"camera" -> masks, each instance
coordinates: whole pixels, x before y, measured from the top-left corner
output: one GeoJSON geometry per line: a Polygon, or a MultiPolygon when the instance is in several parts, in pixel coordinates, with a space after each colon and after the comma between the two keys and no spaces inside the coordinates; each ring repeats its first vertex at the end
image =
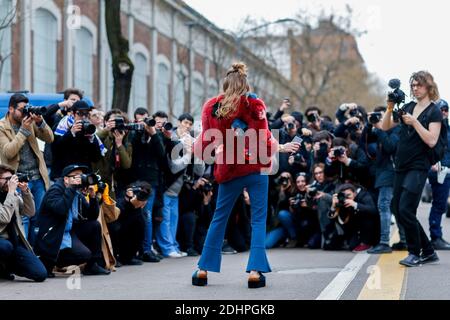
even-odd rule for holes
{"type": "Polygon", "coordinates": [[[127,130],[128,131],[143,131],[144,129],[143,125],[142,124],[134,123],[125,123],[125,119],[122,117],[117,117],[114,119],[115,123],[115,127],[113,130],[123,131],[127,130]]]}
{"type": "Polygon", "coordinates": [[[17,172],[16,175],[18,178],[18,182],[21,183],[28,183],[31,179],[31,178],[28,174],[24,173],[17,172]]]}
{"type": "Polygon", "coordinates": [[[308,122],[316,122],[318,119],[318,115],[317,117],[316,113],[311,113],[306,116],[308,122]]]}
{"type": "Polygon", "coordinates": [[[299,164],[304,163],[306,162],[303,156],[300,152],[298,152],[293,155],[294,159],[294,163],[299,164]]]}
{"type": "Polygon", "coordinates": [[[97,193],[103,194],[104,190],[105,192],[106,187],[106,183],[102,181],[98,181],[97,186],[97,193]]]}
{"type": "Polygon", "coordinates": [[[400,88],[401,83],[399,79],[391,79],[388,84],[391,89],[394,89],[388,93],[388,101],[393,102],[398,105],[405,102],[405,97],[406,95],[400,88]]]}
{"type": "Polygon", "coordinates": [[[204,184],[201,188],[201,190],[205,193],[207,193],[213,190],[213,184],[210,182],[208,182],[204,184]]]}
{"type": "Polygon", "coordinates": [[[307,193],[306,194],[307,199],[313,200],[317,195],[318,191],[317,187],[312,187],[311,185],[308,189],[307,193]]]}
{"type": "Polygon", "coordinates": [[[345,147],[341,146],[337,147],[335,147],[334,150],[334,155],[336,158],[340,157],[344,155],[346,151],[345,147]]]}
{"type": "Polygon", "coordinates": [[[151,191],[147,189],[143,188],[139,186],[132,186],[131,188],[138,201],[147,201],[151,194],[151,191]]]}
{"type": "Polygon", "coordinates": [[[24,117],[29,116],[33,114],[38,116],[43,115],[46,113],[47,109],[46,107],[40,107],[36,106],[26,105],[22,111],[22,113],[24,117]]]}
{"type": "Polygon", "coordinates": [[[301,207],[301,203],[307,200],[305,198],[301,193],[297,193],[295,197],[289,199],[294,201],[292,205],[291,205],[293,209],[297,209],[301,207]]]}
{"type": "Polygon", "coordinates": [[[287,128],[288,130],[292,130],[295,129],[295,124],[291,122],[289,123],[287,123],[287,128]]]}
{"type": "Polygon", "coordinates": [[[90,186],[98,184],[101,180],[101,178],[99,175],[92,173],[88,174],[81,174],[81,184],[77,186],[77,187],[82,189],[90,186]]]}
{"type": "Polygon", "coordinates": [[[337,196],[338,200],[337,207],[339,208],[343,208],[345,204],[345,200],[347,199],[346,195],[342,192],[339,192],[337,196]]]}
{"type": "MultiPolygon", "coordinates": [[[[144,122],[147,126],[151,127],[155,127],[156,125],[156,120],[152,118],[146,118],[145,120],[144,118],[144,122]]],[[[169,122],[166,122],[163,127],[166,131],[171,131],[173,128],[173,124],[169,122]]]]}
{"type": "Polygon", "coordinates": [[[393,121],[396,123],[404,121],[402,119],[402,117],[403,115],[407,113],[402,109],[403,108],[397,107],[395,108],[394,109],[392,113],[393,119],[393,121]]]}
{"type": "Polygon", "coordinates": [[[287,186],[289,183],[289,179],[286,177],[281,176],[277,178],[274,181],[275,184],[279,186],[287,186]]]}
{"type": "Polygon", "coordinates": [[[79,131],[79,135],[85,136],[86,135],[91,135],[95,133],[96,131],[96,127],[88,120],[85,119],[81,120],[81,122],[82,127],[80,133],[79,131]]]}
{"type": "Polygon", "coordinates": [[[380,112],[374,112],[372,113],[371,113],[368,120],[371,125],[372,123],[372,125],[377,123],[381,121],[382,115],[382,113],[380,112]]]}

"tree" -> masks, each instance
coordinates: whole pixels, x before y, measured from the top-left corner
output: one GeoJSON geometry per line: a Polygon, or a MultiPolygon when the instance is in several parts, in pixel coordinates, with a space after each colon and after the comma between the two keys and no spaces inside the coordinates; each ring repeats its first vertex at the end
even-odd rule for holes
{"type": "MultiPolygon", "coordinates": [[[[344,102],[356,102],[369,108],[383,103],[384,99],[380,83],[377,77],[367,71],[364,61],[357,47],[356,39],[366,32],[357,29],[352,26],[353,15],[351,7],[347,6],[347,12],[341,15],[326,14],[324,10],[318,14],[314,15],[306,11],[301,11],[297,14],[295,19],[285,19],[286,23],[261,28],[247,36],[243,42],[250,50],[280,71],[291,83],[296,88],[296,92],[290,97],[294,104],[299,104],[303,110],[309,106],[316,105],[330,115],[334,114],[337,106],[344,102]]],[[[241,28],[245,30],[258,25],[264,25],[267,21],[256,21],[248,17],[241,28]]]]}
{"type": "Polygon", "coordinates": [[[134,66],[128,55],[129,49],[129,41],[123,37],[120,17],[121,11],[121,0],[109,0],[107,5],[105,7],[105,16],[107,37],[111,51],[114,83],[112,107],[120,109],[124,112],[128,112],[128,106],[133,78],[134,66]]]}
{"type": "Polygon", "coordinates": [[[2,9],[7,9],[5,12],[0,15],[0,89],[1,87],[2,74],[3,72],[4,66],[7,61],[12,55],[12,51],[3,51],[1,44],[3,44],[5,40],[4,39],[6,33],[5,31],[12,26],[15,16],[16,18],[17,11],[16,7],[12,6],[11,8],[4,8],[2,9]]]}

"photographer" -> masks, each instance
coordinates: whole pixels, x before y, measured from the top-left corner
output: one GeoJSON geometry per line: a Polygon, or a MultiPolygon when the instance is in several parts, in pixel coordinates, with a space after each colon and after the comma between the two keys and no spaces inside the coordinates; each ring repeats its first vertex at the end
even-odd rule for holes
{"type": "Polygon", "coordinates": [[[13,274],[33,280],[37,282],[43,282],[47,277],[47,273],[45,268],[36,256],[27,240],[22,223],[22,216],[33,216],[35,212],[35,207],[32,195],[26,182],[19,182],[17,177],[13,168],[4,164],[0,164],[0,279],[3,278],[13,280],[14,278],[13,274]],[[15,190],[20,188],[20,193],[15,190]]]}
{"type": "Polygon", "coordinates": [[[92,164],[93,170],[94,172],[98,172],[102,178],[111,188],[111,195],[113,199],[116,199],[116,195],[122,195],[129,178],[126,176],[130,173],[126,169],[130,168],[132,164],[132,145],[129,141],[129,137],[128,130],[124,130],[122,127],[128,122],[121,111],[117,109],[114,109],[107,112],[104,119],[105,123],[104,129],[96,132],[99,138],[100,138],[104,146],[107,151],[104,157],[101,157],[100,160],[92,164]]]}
{"type": "Polygon", "coordinates": [[[326,159],[327,158],[330,151],[332,145],[333,135],[329,132],[325,130],[323,130],[318,132],[313,135],[313,162],[316,163],[325,163],[326,159]]]}
{"type": "MultiPolygon", "coordinates": [[[[447,200],[449,195],[450,181],[450,173],[447,168],[450,168],[450,148],[448,147],[442,160],[438,163],[432,166],[428,176],[429,181],[431,185],[433,202],[430,210],[429,217],[430,235],[433,246],[435,250],[450,250],[450,244],[443,239],[442,229],[441,225],[442,215],[447,212],[447,200]]],[[[447,102],[442,99],[438,99],[435,104],[440,108],[444,120],[442,125],[447,126],[447,144],[450,146],[450,130],[448,130],[448,120],[449,108],[447,102]]]]}
{"type": "MultiPolygon", "coordinates": [[[[27,176],[25,180],[29,180],[29,187],[35,199],[35,211],[38,212],[45,192],[50,186],[47,169],[43,155],[39,148],[37,138],[47,143],[51,143],[54,139],[53,132],[40,115],[29,112],[28,98],[21,94],[15,94],[10,97],[8,112],[5,118],[0,121],[0,162],[11,166],[14,170],[27,176]]],[[[24,219],[25,233],[31,244],[34,245],[35,233],[35,217],[29,221],[26,216],[24,219]]]]}
{"type": "MultiPolygon", "coordinates": [[[[297,115],[297,120],[294,116],[284,114],[282,118],[284,126],[279,132],[279,142],[280,146],[282,146],[289,143],[294,142],[301,137],[307,136],[311,136],[311,131],[307,129],[301,127],[302,125],[300,121],[301,119],[301,115],[297,115]]],[[[292,166],[289,161],[289,157],[294,154],[285,153],[283,149],[280,149],[279,160],[279,172],[290,171],[292,166]]],[[[291,159],[291,163],[294,164],[294,159],[291,159]]],[[[299,156],[299,163],[301,160],[299,156]]]]}
{"type": "Polygon", "coordinates": [[[152,192],[150,183],[138,181],[127,186],[124,196],[118,199],[117,206],[120,210],[120,215],[118,221],[111,223],[114,225],[111,229],[115,230],[112,234],[112,239],[116,254],[121,264],[126,265],[140,265],[143,263],[135,257],[141,247],[143,240],[144,242],[146,224],[144,211],[148,200],[152,192]]]}
{"type": "Polygon", "coordinates": [[[289,237],[289,241],[286,247],[292,248],[297,245],[297,235],[292,215],[290,211],[290,200],[295,194],[296,188],[290,172],[283,172],[275,181],[277,194],[276,195],[275,218],[274,216],[271,224],[275,227],[267,233],[265,243],[266,248],[272,248],[279,244],[281,240],[285,240],[289,237]]]}
{"type": "Polygon", "coordinates": [[[377,243],[377,234],[376,229],[378,217],[377,210],[373,200],[370,194],[361,188],[357,188],[351,184],[344,184],[337,188],[336,193],[333,195],[331,208],[328,217],[330,220],[325,237],[325,248],[329,248],[339,243],[334,243],[336,234],[340,234],[342,240],[345,240],[348,248],[354,252],[360,252],[365,251],[373,245],[377,243]]]}
{"type": "Polygon", "coordinates": [[[199,210],[205,197],[212,198],[213,188],[212,182],[203,177],[194,181],[190,178],[186,178],[190,181],[185,181],[179,195],[179,221],[177,235],[178,242],[182,251],[186,252],[188,256],[198,256],[199,254],[194,248],[194,237],[196,228],[197,216],[199,210]]]}
{"type": "Polygon", "coordinates": [[[59,123],[55,132],[55,140],[52,145],[53,161],[53,165],[50,177],[53,180],[60,177],[64,167],[73,164],[77,164],[86,166],[92,170],[92,163],[99,161],[106,152],[106,150],[102,142],[95,134],[96,128],[88,119],[91,108],[86,102],[80,100],[72,105],[73,114],[65,116],[59,123]]]}
{"type": "MultiPolygon", "coordinates": [[[[374,157],[373,166],[374,170],[375,182],[374,187],[377,189],[378,199],[377,205],[380,216],[380,224],[381,228],[380,243],[367,252],[373,254],[389,253],[393,251],[390,246],[391,208],[390,210],[393,190],[394,174],[393,157],[395,153],[399,139],[399,128],[395,127],[388,131],[383,131],[381,125],[381,121],[386,111],[386,107],[376,107],[373,113],[369,113],[369,124],[367,128],[367,133],[364,134],[366,141],[366,152],[374,157]]],[[[400,235],[400,244],[395,244],[395,248],[397,248],[406,242],[403,228],[397,223],[400,235]]]]}
{"type": "Polygon", "coordinates": [[[152,249],[153,237],[153,219],[155,215],[154,206],[156,195],[161,192],[162,184],[162,174],[161,169],[166,161],[165,154],[165,150],[163,133],[155,127],[161,123],[160,119],[156,118],[155,125],[150,127],[150,123],[144,120],[149,119],[147,110],[143,108],[137,108],[134,113],[134,121],[135,123],[144,125],[144,131],[138,131],[132,132],[129,139],[131,140],[133,153],[130,172],[131,180],[127,180],[130,183],[137,180],[144,181],[150,184],[153,191],[147,201],[144,211],[146,224],[145,231],[145,237],[143,243],[143,253],[142,257],[144,262],[159,262],[160,260],[155,254],[152,249]]]}
{"type": "Polygon", "coordinates": [[[398,263],[410,267],[428,263],[440,261],[416,216],[421,194],[432,163],[431,159],[432,149],[437,144],[441,130],[442,116],[441,112],[434,102],[439,98],[437,86],[431,74],[425,71],[420,71],[412,74],[409,82],[412,94],[416,100],[405,105],[395,114],[395,118],[401,118],[400,124],[393,121],[393,113],[395,104],[399,104],[404,100],[397,90],[388,95],[388,106],[382,122],[382,128],[386,131],[391,129],[397,125],[400,125],[400,137],[395,157],[395,173],[392,204],[393,211],[399,219],[399,223],[404,227],[405,231],[409,255],[398,263]]]}
{"type": "Polygon", "coordinates": [[[321,117],[322,113],[322,111],[316,106],[311,106],[305,109],[305,115],[307,122],[306,128],[308,129],[314,134],[318,133],[320,131],[325,130],[330,132],[334,132],[334,128],[333,123],[330,122],[321,117]]]}
{"type": "Polygon", "coordinates": [[[364,151],[355,144],[353,142],[350,146],[343,138],[335,138],[333,141],[333,147],[329,153],[325,163],[325,175],[340,183],[347,183],[345,182],[358,183],[369,188],[367,175],[368,167],[368,159],[364,151]]]}
{"type": "Polygon", "coordinates": [[[104,262],[102,254],[102,232],[100,224],[97,220],[99,213],[99,204],[93,186],[88,184],[89,180],[85,174],[89,172],[88,166],[70,165],[63,169],[61,178],[52,185],[44,197],[38,219],[39,232],[37,236],[35,249],[47,270],[49,277],[55,277],[52,273],[54,266],[62,267],[87,263],[83,271],[84,275],[107,275],[111,272],[103,268],[104,262]],[[89,202],[84,198],[89,195],[89,202]]]}
{"type": "Polygon", "coordinates": [[[193,119],[191,115],[187,114],[182,114],[178,120],[178,128],[172,131],[172,141],[174,145],[173,150],[166,150],[167,162],[168,168],[166,168],[164,173],[165,181],[163,219],[156,232],[156,240],[164,256],[172,258],[186,257],[187,253],[180,251],[179,245],[176,240],[176,236],[179,214],[179,210],[178,206],[179,200],[178,196],[184,183],[184,175],[190,164],[194,163],[192,166],[192,177],[196,176],[200,177],[204,174],[205,164],[202,160],[198,163],[194,162],[193,148],[194,140],[189,131],[193,124],[193,119]]]}
{"type": "Polygon", "coordinates": [[[288,164],[290,165],[289,172],[294,176],[300,172],[304,172],[308,173],[311,172],[311,168],[313,163],[313,159],[312,140],[310,136],[303,136],[300,149],[296,152],[291,154],[288,159],[288,164]]]}

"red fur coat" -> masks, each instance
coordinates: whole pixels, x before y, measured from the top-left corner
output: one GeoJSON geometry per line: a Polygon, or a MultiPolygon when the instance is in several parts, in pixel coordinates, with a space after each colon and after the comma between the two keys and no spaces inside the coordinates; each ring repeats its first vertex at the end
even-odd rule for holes
{"type": "Polygon", "coordinates": [[[215,114],[215,110],[219,107],[223,96],[219,96],[211,99],[204,104],[202,111],[202,132],[195,144],[194,149],[195,155],[208,163],[212,162],[215,152],[215,162],[214,175],[217,182],[222,183],[253,173],[259,173],[262,171],[270,171],[271,163],[270,157],[277,151],[278,143],[269,130],[266,115],[266,108],[264,102],[252,94],[241,97],[240,104],[236,112],[231,117],[219,119],[215,114]],[[231,128],[232,124],[235,119],[239,119],[247,124],[248,128],[246,132],[246,138],[251,133],[255,133],[252,139],[245,138],[245,145],[242,138],[240,144],[231,128]]]}

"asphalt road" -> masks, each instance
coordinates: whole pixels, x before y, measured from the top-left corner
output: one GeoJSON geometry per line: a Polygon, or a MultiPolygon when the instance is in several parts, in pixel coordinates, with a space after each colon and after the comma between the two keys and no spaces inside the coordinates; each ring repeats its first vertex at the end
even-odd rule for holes
{"type": "MultiPolygon", "coordinates": [[[[335,252],[297,248],[293,249],[279,248],[267,251],[273,272],[267,275],[267,287],[251,291],[247,287],[247,275],[245,269],[249,253],[222,256],[222,273],[209,273],[208,287],[192,287],[191,276],[199,257],[189,257],[178,259],[165,259],[159,263],[147,263],[142,266],[125,266],[108,276],[58,276],[43,283],[34,283],[20,277],[11,282],[0,280],[0,300],[13,300],[17,299],[36,300],[59,299],[68,300],[79,299],[96,300],[100,299],[139,300],[147,299],[174,300],[182,299],[211,300],[222,299],[229,300],[307,300],[324,299],[329,300],[384,299],[400,300],[407,299],[450,299],[450,251],[439,251],[440,262],[435,265],[427,265],[415,268],[404,268],[397,263],[407,252],[402,252],[389,255],[369,255],[365,253],[335,252]]],[[[428,226],[426,219],[430,204],[420,204],[420,217],[426,230],[428,226]]],[[[450,240],[450,219],[443,216],[444,237],[450,240]]]]}

